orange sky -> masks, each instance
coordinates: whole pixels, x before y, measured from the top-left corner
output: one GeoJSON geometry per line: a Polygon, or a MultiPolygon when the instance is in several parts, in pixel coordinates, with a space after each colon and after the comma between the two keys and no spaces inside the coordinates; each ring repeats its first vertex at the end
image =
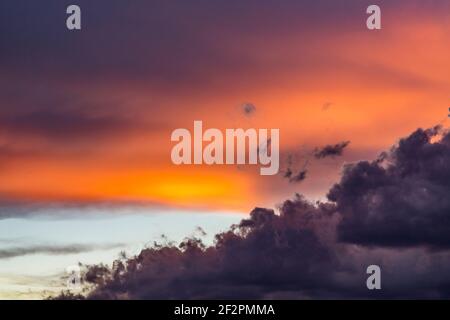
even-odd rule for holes
{"type": "MultiPolygon", "coordinates": [[[[108,200],[135,200],[161,203],[173,206],[247,210],[256,205],[273,205],[297,191],[316,198],[324,196],[328,187],[338,179],[340,167],[344,162],[373,157],[418,127],[429,127],[440,123],[447,125],[450,89],[450,26],[448,14],[425,10],[420,17],[417,10],[400,10],[383,12],[383,28],[379,31],[368,31],[364,26],[364,13],[341,25],[324,24],[319,28],[306,29],[293,23],[291,28],[256,33],[244,30],[238,34],[215,25],[222,41],[215,42],[212,35],[205,35],[205,47],[217,54],[207,63],[184,61],[191,77],[174,71],[177,82],[149,80],[138,73],[131,76],[110,72],[83,76],[82,71],[74,76],[31,73],[24,78],[21,70],[11,65],[6,74],[13,81],[21,81],[21,86],[34,85],[42,80],[48,96],[60,91],[75,97],[75,106],[63,101],[66,110],[89,114],[89,119],[116,116],[129,125],[118,126],[99,134],[90,132],[50,138],[39,130],[28,132],[12,128],[0,130],[0,146],[10,151],[0,158],[0,194],[3,198],[53,201],[108,200]],[[312,163],[307,180],[299,184],[290,184],[281,177],[259,176],[256,168],[231,166],[174,166],[170,159],[170,133],[178,127],[193,128],[193,120],[203,120],[204,127],[231,128],[280,128],[281,152],[293,151],[305,154],[319,146],[350,139],[351,143],[343,158],[312,163]],[[250,116],[244,115],[240,107],[245,101],[256,105],[256,112],[250,116]]],[[[19,105],[19,98],[1,97],[3,106],[19,105]]],[[[8,83],[3,75],[0,84],[8,83]]],[[[57,98],[53,108],[59,108],[57,98]]]]}

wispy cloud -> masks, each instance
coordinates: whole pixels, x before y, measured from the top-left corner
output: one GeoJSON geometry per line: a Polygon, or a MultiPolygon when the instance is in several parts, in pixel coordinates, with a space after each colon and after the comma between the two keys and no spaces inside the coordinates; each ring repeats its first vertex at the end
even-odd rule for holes
{"type": "Polygon", "coordinates": [[[344,150],[350,143],[350,141],[344,141],[333,145],[327,145],[321,148],[316,149],[314,153],[314,156],[318,159],[322,159],[328,157],[333,157],[340,156],[342,155],[344,150]]]}
{"type": "Polygon", "coordinates": [[[47,255],[65,255],[76,254],[94,251],[99,250],[106,250],[120,248],[126,245],[119,243],[114,243],[112,244],[80,244],[58,245],[39,245],[20,247],[12,247],[4,249],[0,249],[0,259],[6,259],[30,255],[42,254],[47,255]]]}

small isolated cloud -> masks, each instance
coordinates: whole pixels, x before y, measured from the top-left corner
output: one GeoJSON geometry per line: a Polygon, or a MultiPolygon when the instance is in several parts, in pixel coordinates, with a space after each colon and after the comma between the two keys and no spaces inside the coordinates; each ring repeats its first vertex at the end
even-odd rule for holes
{"type": "Polygon", "coordinates": [[[340,156],[342,155],[344,150],[350,143],[350,141],[343,141],[343,142],[333,145],[327,145],[321,148],[317,148],[314,152],[314,155],[316,159],[322,159],[328,157],[333,157],[340,156]]]}
{"type": "Polygon", "coordinates": [[[307,169],[303,169],[301,170],[296,174],[294,174],[294,173],[290,167],[288,167],[285,172],[284,171],[283,177],[288,179],[289,181],[294,183],[296,182],[300,182],[306,179],[307,174],[308,170],[307,169]]]}
{"type": "Polygon", "coordinates": [[[245,116],[250,116],[256,112],[256,106],[254,104],[250,103],[246,102],[248,103],[244,103],[241,108],[245,116]]]}
{"type": "Polygon", "coordinates": [[[293,159],[294,155],[293,154],[289,154],[287,160],[287,166],[286,171],[284,171],[283,177],[289,180],[289,182],[293,183],[297,183],[302,181],[306,179],[308,171],[307,168],[309,161],[308,159],[304,162],[303,167],[296,172],[298,173],[294,173],[294,169],[293,168],[294,164],[294,160],[293,159]]]}
{"type": "Polygon", "coordinates": [[[291,176],[289,179],[290,182],[300,182],[306,179],[307,171],[306,169],[300,171],[296,174],[291,176]]]}

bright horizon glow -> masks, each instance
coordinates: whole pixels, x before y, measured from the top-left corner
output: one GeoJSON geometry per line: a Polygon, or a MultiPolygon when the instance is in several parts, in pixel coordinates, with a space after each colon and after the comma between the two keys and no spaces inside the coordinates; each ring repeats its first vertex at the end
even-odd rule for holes
{"type": "Polygon", "coordinates": [[[0,299],[40,299],[46,294],[57,293],[66,287],[62,279],[68,266],[75,265],[79,262],[86,264],[103,263],[109,265],[117,258],[120,250],[132,255],[139,253],[144,247],[152,245],[154,241],[161,243],[168,241],[178,243],[188,236],[194,236],[202,238],[206,244],[212,244],[214,235],[227,230],[231,225],[240,221],[246,215],[230,212],[200,213],[189,211],[142,208],[138,209],[125,207],[112,209],[82,208],[40,209],[34,219],[13,218],[0,220],[0,299]],[[2,257],[3,252],[20,248],[32,248],[38,246],[61,247],[75,245],[94,246],[92,251],[62,254],[34,253],[8,258],[2,257]],[[200,226],[208,235],[203,236],[195,229],[200,226]],[[118,244],[110,249],[106,248],[108,244],[118,244]]]}

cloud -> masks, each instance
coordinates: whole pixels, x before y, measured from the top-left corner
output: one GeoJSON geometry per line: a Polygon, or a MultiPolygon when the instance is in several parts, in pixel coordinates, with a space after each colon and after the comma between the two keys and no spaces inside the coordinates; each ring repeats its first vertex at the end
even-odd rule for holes
{"type": "Polygon", "coordinates": [[[306,159],[303,164],[302,168],[298,170],[298,171],[295,175],[293,167],[294,163],[295,162],[299,160],[294,160],[295,156],[295,154],[289,153],[286,162],[287,163],[287,167],[283,174],[283,178],[287,178],[290,183],[296,183],[301,182],[306,179],[308,171],[307,168],[309,163],[309,159],[306,159]]]}
{"type": "Polygon", "coordinates": [[[91,294],[89,298],[116,298],[125,297],[133,299],[151,299],[240,298],[263,298],[281,291],[292,292],[298,295],[322,286],[331,280],[332,270],[337,267],[336,258],[331,250],[322,243],[313,226],[321,216],[331,214],[334,208],[325,206],[316,207],[299,198],[298,212],[282,211],[281,215],[276,215],[273,210],[257,208],[251,212],[249,219],[245,219],[228,231],[216,236],[216,246],[207,247],[197,238],[187,239],[178,246],[156,246],[145,249],[137,256],[124,262],[117,261],[114,268],[110,270],[100,266],[90,266],[85,278],[99,285],[91,294]]]}
{"type": "Polygon", "coordinates": [[[23,247],[11,247],[3,249],[0,249],[0,259],[6,259],[30,255],[40,254],[49,255],[65,255],[76,254],[93,251],[100,250],[105,250],[118,248],[124,246],[123,244],[90,245],[78,244],[71,244],[69,245],[38,245],[23,247]]]}
{"type": "Polygon", "coordinates": [[[425,246],[445,248],[450,248],[450,133],[444,133],[440,141],[438,136],[441,131],[438,127],[426,130],[420,129],[403,139],[387,153],[383,153],[376,161],[363,161],[346,166],[340,182],[329,191],[328,198],[336,203],[339,211],[343,218],[338,228],[339,236],[342,241],[364,245],[383,246],[425,246]]]}
{"type": "MultiPolygon", "coordinates": [[[[344,298],[450,298],[450,253],[424,250],[420,248],[408,249],[377,249],[353,246],[336,241],[336,228],[341,218],[334,203],[311,203],[298,195],[293,199],[285,201],[277,214],[271,209],[255,208],[248,219],[244,219],[228,231],[217,235],[215,245],[207,247],[197,238],[188,238],[178,246],[157,244],[141,251],[140,255],[115,261],[112,268],[102,265],[85,266],[84,280],[95,287],[86,298],[93,299],[261,299],[344,298]],[[378,264],[382,270],[382,291],[367,291],[365,284],[367,278],[366,267],[372,264],[378,264]]],[[[63,295],[59,298],[68,298],[63,295]]]]}
{"type": "Polygon", "coordinates": [[[186,239],[178,246],[171,244],[156,244],[143,250],[138,256],[116,260],[111,268],[101,265],[86,266],[84,279],[95,286],[86,298],[95,299],[232,299],[249,298],[259,299],[282,298],[450,298],[450,272],[449,229],[450,133],[444,133],[438,128],[425,130],[419,129],[372,162],[362,161],[346,167],[340,182],[331,188],[328,196],[330,201],[313,203],[298,195],[282,204],[278,213],[271,209],[255,208],[248,218],[215,237],[214,246],[206,246],[194,235],[186,239]],[[373,291],[365,289],[366,267],[372,264],[378,264],[382,270],[382,291],[373,291]]]}
{"type": "Polygon", "coordinates": [[[344,150],[350,143],[350,141],[344,141],[333,145],[327,145],[321,148],[317,148],[314,153],[315,158],[320,159],[322,159],[328,157],[333,157],[340,156],[342,155],[344,150]]]}
{"type": "Polygon", "coordinates": [[[244,115],[249,116],[256,112],[256,106],[254,104],[250,103],[244,103],[242,106],[242,110],[244,114],[244,115]]]}
{"type": "Polygon", "coordinates": [[[0,192],[0,220],[13,218],[16,219],[44,219],[53,220],[78,219],[81,213],[86,212],[90,213],[82,216],[86,218],[91,217],[96,217],[104,215],[121,215],[129,212],[130,210],[136,212],[141,212],[145,211],[147,214],[151,212],[159,212],[157,210],[170,209],[168,206],[160,203],[148,201],[94,201],[85,200],[63,201],[50,201],[46,200],[40,201],[16,201],[8,200],[6,195],[2,198],[0,192]]]}
{"type": "Polygon", "coordinates": [[[296,174],[294,175],[291,169],[292,168],[287,168],[286,173],[285,171],[284,177],[289,179],[289,182],[300,182],[306,179],[306,176],[308,171],[305,169],[304,169],[300,171],[296,174]]]}

